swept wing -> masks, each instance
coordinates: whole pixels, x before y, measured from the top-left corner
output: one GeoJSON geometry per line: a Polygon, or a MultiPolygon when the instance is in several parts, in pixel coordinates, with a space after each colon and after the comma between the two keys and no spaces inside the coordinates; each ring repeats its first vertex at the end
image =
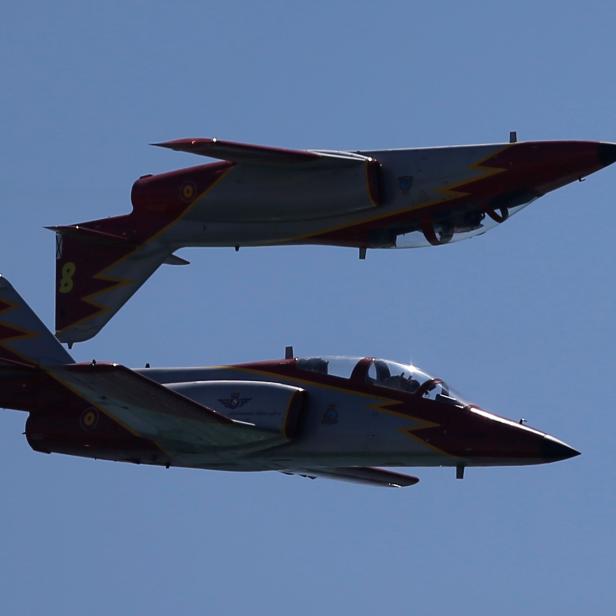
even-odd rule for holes
{"type": "Polygon", "coordinates": [[[236,454],[238,449],[252,451],[263,449],[287,442],[281,434],[256,428],[250,424],[230,419],[121,365],[111,364],[75,364],[51,369],[49,373],[52,377],[103,413],[115,420],[134,435],[154,442],[171,456],[177,455],[229,450],[236,454]]]}

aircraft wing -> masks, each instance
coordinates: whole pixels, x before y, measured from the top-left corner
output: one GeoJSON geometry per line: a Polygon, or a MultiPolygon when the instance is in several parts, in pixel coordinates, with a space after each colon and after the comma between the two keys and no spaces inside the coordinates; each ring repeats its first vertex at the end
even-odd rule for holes
{"type": "Polygon", "coordinates": [[[351,152],[341,151],[296,150],[226,141],[213,138],[186,138],[152,144],[156,146],[184,152],[238,163],[276,165],[302,164],[311,163],[334,165],[372,162],[371,158],[351,152]]]}
{"type": "Polygon", "coordinates": [[[336,468],[308,469],[288,471],[294,474],[298,474],[309,477],[321,477],[356,483],[385,487],[405,487],[413,485],[419,482],[419,478],[379,468],[369,467],[340,467],[336,468]]]}
{"type": "Polygon", "coordinates": [[[255,428],[252,424],[232,420],[123,366],[114,364],[73,364],[49,369],[48,373],[61,384],[103,413],[117,422],[137,437],[148,439],[170,454],[195,454],[217,450],[224,456],[224,450],[254,451],[267,448],[288,441],[280,434],[255,428]]]}

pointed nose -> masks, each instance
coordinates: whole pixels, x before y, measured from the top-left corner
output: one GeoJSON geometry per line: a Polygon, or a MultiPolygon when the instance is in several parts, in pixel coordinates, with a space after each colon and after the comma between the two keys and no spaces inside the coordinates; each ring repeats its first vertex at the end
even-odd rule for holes
{"type": "Polygon", "coordinates": [[[616,161],[616,143],[609,143],[603,142],[598,144],[599,159],[603,166],[607,166],[610,165],[616,161]]]}
{"type": "Polygon", "coordinates": [[[559,461],[574,457],[581,454],[578,451],[558,440],[548,436],[545,436],[541,445],[541,456],[548,462],[552,462],[559,461]]]}

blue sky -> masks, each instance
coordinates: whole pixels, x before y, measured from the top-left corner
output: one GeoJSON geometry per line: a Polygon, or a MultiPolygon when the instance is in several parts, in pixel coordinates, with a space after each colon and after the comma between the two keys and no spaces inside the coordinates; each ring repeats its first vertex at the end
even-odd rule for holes
{"type": "MultiPolygon", "coordinates": [[[[369,354],[418,363],[485,408],[529,422],[569,442],[584,455],[562,463],[528,468],[469,469],[464,481],[455,481],[453,469],[412,469],[422,480],[416,487],[395,491],[267,474],[250,475],[142,467],[33,453],[22,436],[25,414],[0,411],[1,558],[0,603],[3,613],[18,614],[200,613],[270,613],[441,614],[450,610],[488,614],[607,612],[616,599],[613,582],[615,479],[614,241],[616,169],[608,169],[545,197],[484,237],[445,247],[400,251],[371,251],[359,262],[356,251],[325,247],[183,250],[192,266],[161,269],[95,339],[74,348],[77,359],[111,359],[132,366],[194,365],[280,357],[289,343],[301,354],[369,354]]],[[[616,139],[613,24],[616,12],[611,2],[441,3],[400,2],[107,2],[13,3],[5,7],[0,25],[2,139],[0,195],[3,211],[0,268],[49,325],[53,322],[54,237],[43,225],[70,223],[130,211],[130,186],[138,176],[197,163],[195,157],[149,147],[147,143],[186,136],[208,136],[294,148],[390,148],[504,141],[514,128],[522,139],[616,139]]]]}

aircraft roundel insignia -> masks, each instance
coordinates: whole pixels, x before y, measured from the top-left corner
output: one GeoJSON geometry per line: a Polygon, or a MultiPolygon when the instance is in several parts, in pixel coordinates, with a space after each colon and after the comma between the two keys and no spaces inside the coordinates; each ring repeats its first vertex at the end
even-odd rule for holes
{"type": "Polygon", "coordinates": [[[89,407],[82,412],[80,419],[80,424],[84,430],[90,431],[95,429],[99,419],[99,415],[97,410],[93,407],[89,407]]]}
{"type": "Polygon", "coordinates": [[[196,194],[196,188],[193,182],[187,182],[181,185],[180,191],[180,195],[183,201],[187,202],[191,202],[194,198],[196,194]]]}

